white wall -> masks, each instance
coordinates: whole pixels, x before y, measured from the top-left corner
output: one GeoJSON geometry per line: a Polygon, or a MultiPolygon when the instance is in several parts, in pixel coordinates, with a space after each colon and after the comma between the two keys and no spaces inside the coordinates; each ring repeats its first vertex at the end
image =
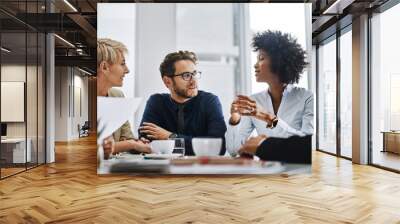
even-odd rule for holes
{"type": "MultiPolygon", "coordinates": [[[[7,122],[7,137],[13,138],[14,137],[19,138],[27,136],[31,143],[30,147],[31,149],[32,161],[36,162],[37,154],[38,152],[39,154],[38,158],[40,163],[44,163],[44,116],[43,112],[44,106],[44,98],[43,79],[44,75],[42,72],[42,68],[36,66],[16,64],[3,64],[1,67],[1,81],[18,82],[24,82],[26,86],[26,108],[24,100],[23,100],[21,108],[1,107],[2,112],[13,113],[18,113],[14,110],[19,110],[23,117],[26,111],[27,119],[23,118],[22,122],[7,122]]],[[[20,94],[24,94],[24,89],[20,90],[20,94]]],[[[4,93],[4,89],[2,89],[2,94],[4,93]]],[[[2,97],[7,97],[7,95],[3,95],[2,97]]]]}
{"type": "Polygon", "coordinates": [[[78,124],[83,125],[88,119],[88,78],[82,76],[83,74],[77,69],[69,67],[56,67],[55,72],[56,73],[55,80],[55,127],[55,141],[67,141],[79,138],[78,128],[78,124]],[[80,114],[80,104],[82,108],[82,114],[80,114]]]}
{"type": "Polygon", "coordinates": [[[136,30],[136,60],[135,75],[136,73],[135,97],[143,97],[143,103],[136,114],[133,130],[136,135],[137,133],[137,128],[141,120],[145,105],[145,103],[151,94],[169,91],[163,84],[159,70],[159,66],[166,54],[176,50],[176,8],[175,4],[163,4],[145,3],[143,4],[137,4],[136,19],[137,17],[136,30]]]}
{"type": "Polygon", "coordinates": [[[54,112],[55,120],[55,141],[68,141],[68,125],[67,121],[68,121],[67,117],[69,116],[68,111],[69,104],[68,103],[69,96],[68,95],[69,89],[68,91],[69,85],[68,74],[68,67],[56,67],[55,70],[55,114],[54,112]]]}
{"type": "Polygon", "coordinates": [[[213,3],[193,3],[191,4],[181,3],[176,5],[177,9],[176,14],[176,34],[177,50],[186,49],[194,51],[197,55],[199,59],[198,69],[203,72],[199,85],[199,89],[210,92],[218,96],[221,102],[225,119],[228,120],[230,115],[230,105],[234,98],[235,94],[235,78],[239,53],[239,47],[234,43],[234,39],[238,39],[234,30],[235,19],[234,14],[234,3],[221,3],[217,4],[213,3]]]}
{"type": "Polygon", "coordinates": [[[235,4],[229,3],[193,3],[189,4],[181,3],[176,5],[176,41],[178,49],[189,49],[200,55],[232,55],[237,56],[238,52],[238,48],[234,44],[234,25],[233,21],[234,17],[233,6],[235,4]]]}
{"type": "Polygon", "coordinates": [[[25,86],[25,82],[9,82],[1,81],[1,108],[5,108],[1,110],[1,122],[24,122],[24,118],[25,86]]]}
{"type": "MultiPolygon", "coordinates": [[[[31,68],[26,68],[25,65],[14,64],[10,64],[8,65],[2,65],[1,68],[1,80],[4,81],[13,81],[26,82],[25,77],[26,73],[26,69],[31,70],[31,68]]],[[[25,137],[25,133],[26,123],[24,122],[9,122],[11,123],[7,123],[7,137],[25,137]]],[[[9,108],[1,108],[1,110],[6,110],[9,108]]]]}
{"type": "MultiPolygon", "coordinates": [[[[128,51],[128,55],[126,57],[126,61],[127,65],[131,72],[125,76],[124,81],[124,85],[120,88],[124,93],[126,97],[135,97],[135,47],[136,39],[135,32],[136,16],[135,18],[136,10],[136,4],[114,3],[97,3],[97,38],[110,38],[119,41],[123,43],[127,46],[128,51]]],[[[133,123],[134,121],[133,115],[129,122],[133,123]]]]}
{"type": "Polygon", "coordinates": [[[74,72],[73,90],[71,98],[73,101],[70,106],[73,106],[72,111],[71,128],[71,134],[72,138],[79,138],[78,125],[82,126],[88,119],[88,76],[82,76],[82,73],[75,69],[74,72]]]}
{"type": "Polygon", "coordinates": [[[89,94],[89,90],[88,86],[89,78],[86,76],[81,76],[77,75],[76,77],[75,75],[75,85],[81,88],[81,105],[82,115],[78,117],[80,118],[79,122],[82,124],[86,121],[90,120],[89,119],[89,97],[88,99],[89,94]]]}
{"type": "MultiPolygon", "coordinates": [[[[26,77],[26,70],[29,73],[33,71],[34,67],[16,64],[10,64],[6,65],[2,65],[1,68],[1,80],[4,81],[9,81],[26,82],[25,75],[26,77]]],[[[25,137],[25,130],[26,122],[7,122],[7,136],[10,137],[25,137]]],[[[1,110],[9,110],[9,108],[1,108],[1,110]]]]}

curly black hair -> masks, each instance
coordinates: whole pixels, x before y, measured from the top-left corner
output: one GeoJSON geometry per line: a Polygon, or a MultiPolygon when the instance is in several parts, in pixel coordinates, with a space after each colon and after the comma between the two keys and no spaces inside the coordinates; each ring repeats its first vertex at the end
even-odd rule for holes
{"type": "Polygon", "coordinates": [[[292,37],[290,34],[279,31],[275,31],[267,30],[267,31],[256,33],[253,39],[252,46],[255,51],[262,50],[266,52],[270,59],[271,65],[271,71],[278,75],[279,79],[282,83],[289,84],[298,83],[300,76],[304,69],[308,64],[305,60],[306,58],[306,53],[298,43],[296,38],[292,37]]]}
{"type": "Polygon", "coordinates": [[[176,52],[173,52],[166,55],[163,61],[160,65],[159,69],[162,77],[165,76],[170,76],[174,75],[175,71],[175,68],[174,63],[181,60],[189,60],[193,62],[195,65],[197,62],[197,57],[195,53],[194,52],[186,51],[180,51],[176,52]]]}

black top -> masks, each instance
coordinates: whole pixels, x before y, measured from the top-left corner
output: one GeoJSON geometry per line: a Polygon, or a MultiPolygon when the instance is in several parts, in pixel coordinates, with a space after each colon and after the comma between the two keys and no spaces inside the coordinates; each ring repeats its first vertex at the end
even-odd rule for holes
{"type": "MultiPolygon", "coordinates": [[[[185,155],[194,155],[191,142],[193,137],[208,137],[223,138],[223,145],[220,152],[220,155],[225,154],[225,141],[224,137],[227,130],[222,111],[221,104],[217,96],[207,92],[199,91],[197,96],[192,98],[183,104],[179,104],[172,99],[169,94],[155,94],[151,96],[147,102],[141,123],[141,127],[144,122],[150,122],[171,132],[178,134],[178,138],[185,138],[185,155]],[[183,107],[183,116],[178,117],[179,109],[183,107]],[[183,131],[178,129],[178,122],[180,127],[183,131]]],[[[146,137],[146,135],[139,132],[140,137],[146,137]]]]}
{"type": "Polygon", "coordinates": [[[313,136],[309,135],[304,137],[294,136],[287,138],[267,138],[257,149],[256,154],[261,160],[272,161],[278,161],[290,163],[294,163],[311,164],[312,158],[312,137],[313,136]]]}

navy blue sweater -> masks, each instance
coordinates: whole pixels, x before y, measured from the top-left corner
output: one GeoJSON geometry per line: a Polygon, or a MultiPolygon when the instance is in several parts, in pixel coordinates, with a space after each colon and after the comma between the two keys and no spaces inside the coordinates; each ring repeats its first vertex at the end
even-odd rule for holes
{"type": "MultiPolygon", "coordinates": [[[[220,155],[225,154],[225,141],[224,137],[227,130],[222,111],[221,104],[217,96],[207,92],[199,91],[197,96],[184,103],[184,129],[183,133],[177,133],[178,113],[178,103],[173,100],[170,96],[170,94],[155,94],[151,96],[147,102],[141,123],[141,127],[144,122],[150,122],[171,132],[178,134],[178,138],[185,138],[185,155],[194,155],[191,142],[193,137],[214,137],[223,139],[223,145],[220,152],[220,155]]],[[[139,132],[139,137],[146,137],[146,135],[139,132]]]]}

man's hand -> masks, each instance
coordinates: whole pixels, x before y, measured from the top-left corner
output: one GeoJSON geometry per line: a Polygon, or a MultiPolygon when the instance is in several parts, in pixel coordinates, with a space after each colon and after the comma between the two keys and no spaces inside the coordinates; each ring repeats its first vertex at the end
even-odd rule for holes
{"type": "Polygon", "coordinates": [[[111,136],[109,137],[108,137],[104,139],[102,147],[103,147],[104,153],[104,159],[108,159],[110,155],[110,154],[114,154],[116,153],[115,150],[115,142],[112,136],[111,136]]]}
{"type": "Polygon", "coordinates": [[[147,142],[146,142],[142,140],[126,140],[129,141],[133,146],[134,150],[139,152],[146,153],[151,153],[151,149],[150,145],[147,139],[147,142]]]}
{"type": "Polygon", "coordinates": [[[243,144],[239,151],[239,154],[247,154],[254,155],[256,152],[258,147],[263,141],[267,139],[267,136],[265,135],[261,135],[259,136],[250,138],[250,139],[246,141],[244,145],[243,144]]]}
{"type": "Polygon", "coordinates": [[[167,140],[172,133],[152,123],[144,122],[142,126],[139,129],[140,133],[146,134],[147,138],[154,140],[167,140]]]}

